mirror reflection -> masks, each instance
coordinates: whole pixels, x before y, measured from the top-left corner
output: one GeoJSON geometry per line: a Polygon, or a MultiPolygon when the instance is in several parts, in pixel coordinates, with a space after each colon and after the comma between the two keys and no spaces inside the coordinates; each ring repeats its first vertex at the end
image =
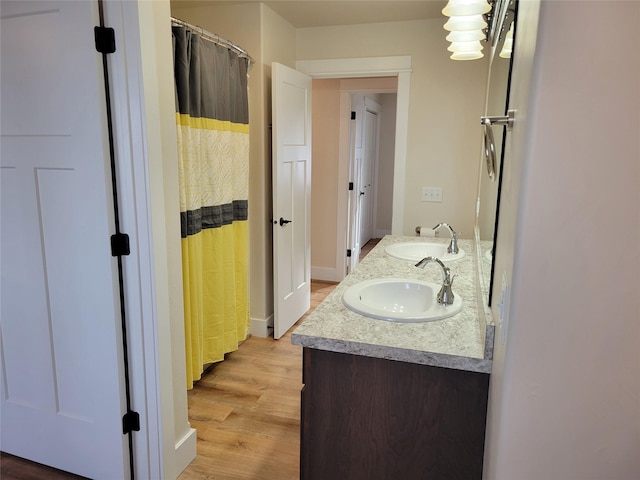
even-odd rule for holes
{"type": "MultiPolygon", "coordinates": [[[[495,250],[498,214],[499,210],[499,197],[501,173],[504,160],[503,153],[507,126],[492,126],[495,152],[495,175],[490,172],[489,160],[485,154],[480,172],[476,234],[480,243],[481,252],[480,271],[483,282],[483,293],[487,304],[491,306],[491,292],[493,265],[493,254],[495,250]]],[[[495,33],[492,43],[492,55],[490,63],[486,102],[485,115],[505,115],[508,109],[509,97],[509,85],[512,60],[512,46],[516,12],[516,0],[496,1],[495,8],[495,33]]],[[[488,145],[483,145],[483,151],[488,150],[488,145]]]]}

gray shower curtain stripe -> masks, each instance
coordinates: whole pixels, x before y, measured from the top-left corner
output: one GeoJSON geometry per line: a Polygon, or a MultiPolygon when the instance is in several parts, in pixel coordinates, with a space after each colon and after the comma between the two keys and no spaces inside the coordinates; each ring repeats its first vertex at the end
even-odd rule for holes
{"type": "Polygon", "coordinates": [[[194,118],[207,118],[243,124],[248,124],[247,78],[249,59],[240,57],[225,47],[202,38],[182,26],[173,26],[175,80],[176,78],[176,106],[178,113],[187,114],[194,118]]]}
{"type": "Polygon", "coordinates": [[[232,203],[221,205],[203,207],[199,209],[185,212],[181,212],[181,236],[184,238],[190,235],[194,235],[205,229],[212,228],[218,228],[224,225],[228,225],[235,221],[248,220],[248,200],[234,200],[232,203]]]}

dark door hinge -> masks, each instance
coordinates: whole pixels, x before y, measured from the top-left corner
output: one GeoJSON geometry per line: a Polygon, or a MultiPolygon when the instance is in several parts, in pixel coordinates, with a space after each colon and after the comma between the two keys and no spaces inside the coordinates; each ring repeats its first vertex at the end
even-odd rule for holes
{"type": "Polygon", "coordinates": [[[352,255],[352,251],[351,249],[347,249],[347,257],[351,257],[352,255]]]}
{"type": "Polygon", "coordinates": [[[134,431],[140,431],[140,417],[138,412],[133,411],[129,410],[123,417],[123,434],[128,434],[134,431]]]}
{"type": "Polygon", "coordinates": [[[130,250],[129,235],[122,233],[118,233],[111,236],[111,250],[112,256],[116,257],[121,256],[126,256],[130,254],[130,250]]]}
{"type": "Polygon", "coordinates": [[[348,186],[348,190],[351,191],[355,190],[354,189],[354,182],[349,182],[348,186]]]}
{"type": "Polygon", "coordinates": [[[351,120],[355,120],[356,118],[356,113],[357,112],[353,111],[351,113],[351,120]]]}
{"type": "Polygon", "coordinates": [[[114,28],[96,26],[94,29],[95,42],[96,50],[101,53],[106,54],[110,54],[116,52],[115,33],[114,28]]]}

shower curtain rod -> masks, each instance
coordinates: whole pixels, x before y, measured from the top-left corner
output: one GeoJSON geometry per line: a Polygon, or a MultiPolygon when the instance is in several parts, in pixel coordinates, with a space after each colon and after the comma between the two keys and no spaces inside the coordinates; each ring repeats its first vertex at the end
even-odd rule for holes
{"type": "Polygon", "coordinates": [[[228,48],[239,54],[240,56],[248,59],[250,65],[254,63],[253,59],[246,50],[223,38],[216,34],[213,34],[205,30],[201,27],[194,25],[174,17],[171,17],[172,24],[188,28],[196,32],[205,39],[228,48]]]}

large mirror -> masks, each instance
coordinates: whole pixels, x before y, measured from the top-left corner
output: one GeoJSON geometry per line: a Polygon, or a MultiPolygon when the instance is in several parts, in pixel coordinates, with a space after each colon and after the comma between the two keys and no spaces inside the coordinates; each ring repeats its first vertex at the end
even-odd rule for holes
{"type": "MultiPolygon", "coordinates": [[[[504,158],[504,145],[508,127],[495,125],[492,128],[494,145],[490,146],[485,139],[483,164],[480,173],[476,229],[476,238],[479,242],[481,254],[480,269],[483,295],[487,304],[491,305],[491,295],[493,276],[493,256],[497,239],[497,225],[499,210],[501,175],[504,158]],[[492,152],[495,157],[495,166],[490,159],[492,152]]],[[[485,116],[502,116],[507,114],[509,101],[509,88],[512,60],[512,43],[514,39],[517,0],[499,0],[494,4],[493,33],[491,40],[491,55],[485,112],[485,116]]]]}

